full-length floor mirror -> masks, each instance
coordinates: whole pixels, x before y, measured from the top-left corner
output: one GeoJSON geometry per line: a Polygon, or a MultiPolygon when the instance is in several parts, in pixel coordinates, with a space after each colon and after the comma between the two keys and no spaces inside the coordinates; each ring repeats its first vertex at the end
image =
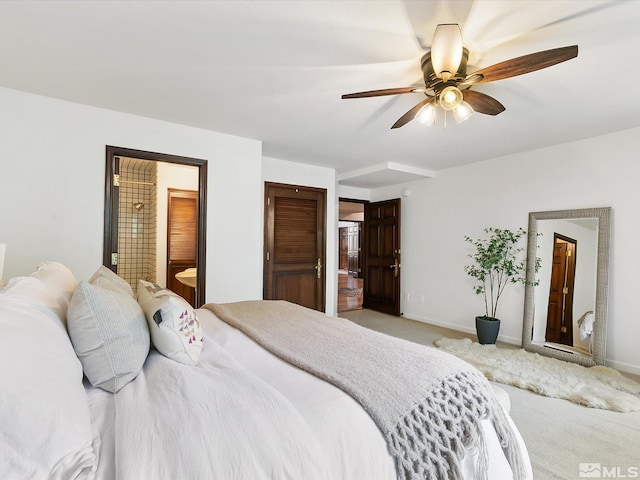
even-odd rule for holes
{"type": "Polygon", "coordinates": [[[605,364],[610,232],[610,207],[599,208],[535,212],[529,213],[527,257],[527,278],[522,339],[523,349],[588,366],[605,364]],[[541,258],[541,267],[536,277],[535,270],[535,257],[541,258]],[[540,282],[537,287],[532,285],[536,279],[540,282]]]}

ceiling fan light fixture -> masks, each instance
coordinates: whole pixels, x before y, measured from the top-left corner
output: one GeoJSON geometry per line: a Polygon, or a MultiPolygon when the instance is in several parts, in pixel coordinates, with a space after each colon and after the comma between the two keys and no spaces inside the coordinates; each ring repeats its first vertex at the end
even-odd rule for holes
{"type": "Polygon", "coordinates": [[[421,108],[417,113],[415,118],[423,124],[427,126],[431,126],[435,124],[436,116],[436,109],[434,103],[428,103],[421,108]]]}
{"type": "Polygon", "coordinates": [[[431,61],[434,73],[445,82],[455,75],[458,70],[462,59],[463,51],[462,37],[460,28],[458,24],[439,24],[436,28],[433,38],[431,48],[431,61]]]}
{"type": "Polygon", "coordinates": [[[474,111],[470,104],[464,101],[462,101],[458,107],[453,110],[454,118],[458,124],[463,122],[469,118],[474,112],[474,111]]]}
{"type": "Polygon", "coordinates": [[[463,95],[461,91],[457,87],[453,86],[448,86],[441,91],[439,95],[439,103],[441,107],[445,110],[449,111],[454,110],[463,102],[463,95]]]}

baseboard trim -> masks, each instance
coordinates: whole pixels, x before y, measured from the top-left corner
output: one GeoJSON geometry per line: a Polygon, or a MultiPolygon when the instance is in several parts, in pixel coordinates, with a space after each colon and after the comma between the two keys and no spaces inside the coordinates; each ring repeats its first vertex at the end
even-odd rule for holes
{"type": "MultiPolygon", "coordinates": [[[[458,331],[474,335],[476,334],[475,328],[439,321],[434,319],[406,313],[403,316],[408,319],[423,323],[458,331]]],[[[640,375],[640,365],[635,365],[617,361],[607,358],[606,361],[606,365],[616,370],[635,375],[640,375]]],[[[521,338],[517,338],[510,336],[499,334],[498,341],[518,346],[522,346],[521,338]]]]}
{"type": "Polygon", "coordinates": [[[404,318],[405,318],[423,323],[454,330],[475,335],[475,328],[472,329],[464,326],[456,325],[448,323],[435,320],[436,319],[427,318],[411,314],[403,313],[404,318]]]}
{"type": "MultiPolygon", "coordinates": [[[[474,335],[475,337],[476,333],[476,329],[465,326],[443,322],[433,319],[405,313],[403,316],[408,319],[435,326],[446,328],[474,335]]],[[[498,335],[498,341],[519,346],[521,345],[521,338],[517,338],[500,334],[498,335]]]]}
{"type": "Polygon", "coordinates": [[[610,359],[606,359],[606,365],[609,367],[619,371],[636,375],[640,376],[640,366],[636,365],[628,364],[623,362],[615,361],[610,359]]]}

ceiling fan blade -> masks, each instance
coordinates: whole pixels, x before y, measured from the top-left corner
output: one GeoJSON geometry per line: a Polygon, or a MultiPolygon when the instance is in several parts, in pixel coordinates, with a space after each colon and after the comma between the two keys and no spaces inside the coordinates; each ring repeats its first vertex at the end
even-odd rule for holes
{"type": "Polygon", "coordinates": [[[403,126],[415,118],[415,117],[422,107],[432,101],[432,97],[429,97],[419,103],[412,108],[408,111],[401,117],[395,122],[391,129],[399,128],[403,126]]]}
{"type": "Polygon", "coordinates": [[[462,91],[464,100],[472,107],[475,112],[494,116],[505,110],[505,107],[498,101],[492,97],[485,94],[467,89],[462,91]]]}
{"type": "Polygon", "coordinates": [[[471,85],[490,82],[508,78],[532,72],[541,69],[546,68],[571,59],[577,57],[578,53],[578,45],[573,45],[534,53],[508,60],[479,70],[469,75],[460,85],[471,85]]]}
{"type": "Polygon", "coordinates": [[[391,95],[410,93],[417,93],[424,92],[426,89],[419,87],[406,87],[402,88],[395,88],[376,90],[360,92],[342,95],[341,99],[358,98],[373,97],[391,95]]]}

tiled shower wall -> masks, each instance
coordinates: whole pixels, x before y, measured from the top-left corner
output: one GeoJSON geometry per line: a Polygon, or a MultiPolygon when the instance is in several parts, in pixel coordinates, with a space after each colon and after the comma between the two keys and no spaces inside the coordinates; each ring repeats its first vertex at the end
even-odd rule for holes
{"type": "Polygon", "coordinates": [[[118,275],[128,281],[135,295],[138,279],[156,282],[156,249],[157,227],[157,162],[121,157],[120,162],[120,175],[118,237],[118,275]]]}

